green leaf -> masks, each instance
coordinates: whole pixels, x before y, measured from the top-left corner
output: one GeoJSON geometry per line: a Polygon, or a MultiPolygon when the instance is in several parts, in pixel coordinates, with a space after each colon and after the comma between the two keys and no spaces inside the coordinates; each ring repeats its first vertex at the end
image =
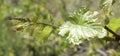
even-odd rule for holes
{"type": "Polygon", "coordinates": [[[105,38],[103,37],[107,36],[107,29],[106,31],[103,27],[102,30],[98,36],[98,38],[105,38]]]}
{"type": "Polygon", "coordinates": [[[95,18],[94,20],[94,16],[98,14],[97,12],[92,12],[83,10],[83,11],[82,13],[81,8],[78,12],[74,12],[71,17],[72,18],[77,19],[75,20],[76,24],[75,23],[71,23],[70,21],[65,22],[60,28],[60,32],[58,33],[62,36],[65,36],[67,33],[67,38],[66,38],[70,43],[77,44],[77,45],[81,43],[86,39],[89,40],[91,38],[96,38],[94,37],[102,38],[106,36],[107,34],[106,30],[98,23],[97,23],[95,18]],[[76,21],[77,20],[79,21],[76,21]]]}
{"type": "Polygon", "coordinates": [[[117,31],[115,30],[120,27],[120,18],[114,18],[112,19],[111,19],[109,24],[108,25],[113,31],[117,31]]]}
{"type": "Polygon", "coordinates": [[[106,30],[100,26],[98,25],[90,25],[88,24],[88,25],[83,25],[82,27],[81,25],[73,24],[71,22],[67,22],[63,24],[63,25],[60,27],[60,32],[59,33],[60,35],[65,36],[67,33],[70,33],[68,34],[67,39],[69,40],[69,42],[74,44],[79,44],[82,43],[82,41],[86,39],[94,38],[94,37],[102,38],[105,37],[107,34],[106,30]],[[89,26],[88,26],[89,25],[89,26]]]}
{"type": "Polygon", "coordinates": [[[71,18],[69,19],[71,19],[78,24],[81,24],[79,25],[86,23],[84,22],[89,22],[87,21],[92,22],[96,21],[97,18],[93,18],[97,15],[98,15],[98,12],[97,11],[91,12],[87,9],[86,8],[83,8],[79,9],[79,10],[72,13],[71,13],[69,17],[71,18]]]}
{"type": "Polygon", "coordinates": [[[106,15],[109,14],[111,14],[112,9],[112,5],[115,3],[115,0],[101,0],[101,4],[103,5],[100,6],[103,11],[104,11],[106,15]]]}
{"type": "Polygon", "coordinates": [[[48,26],[46,26],[39,35],[38,37],[37,35],[36,39],[39,41],[43,41],[43,38],[44,40],[48,38],[48,37],[52,31],[52,28],[48,26]]]}

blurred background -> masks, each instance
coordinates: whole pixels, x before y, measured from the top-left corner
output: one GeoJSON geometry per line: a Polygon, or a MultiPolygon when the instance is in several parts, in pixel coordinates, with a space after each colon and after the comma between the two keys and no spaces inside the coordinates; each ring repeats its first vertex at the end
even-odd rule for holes
{"type": "MultiPolygon", "coordinates": [[[[79,9],[81,7],[86,7],[90,9],[92,11],[98,11],[100,10],[99,5],[100,7],[100,0],[0,0],[0,56],[120,56],[120,47],[118,42],[112,41],[104,41],[99,39],[95,39],[92,43],[92,45],[86,41],[83,43],[79,45],[73,45],[69,43],[68,42],[65,38],[58,35],[58,30],[57,28],[63,24],[63,23],[69,19],[68,16],[68,14],[79,9]]],[[[119,27],[120,21],[119,16],[120,18],[120,0],[114,0],[116,1],[114,5],[113,6],[113,10],[111,18],[113,18],[115,19],[111,19],[111,20],[109,27],[113,30],[118,32],[116,33],[120,34],[120,30],[119,29],[117,31],[117,28],[119,27]]]]}

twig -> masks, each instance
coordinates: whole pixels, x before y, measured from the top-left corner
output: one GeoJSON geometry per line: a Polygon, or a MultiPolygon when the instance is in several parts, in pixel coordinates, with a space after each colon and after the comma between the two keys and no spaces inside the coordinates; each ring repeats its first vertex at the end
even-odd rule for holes
{"type": "Polygon", "coordinates": [[[50,26],[54,28],[55,29],[60,27],[49,24],[45,23],[39,23],[41,22],[37,23],[38,24],[40,24],[50,26]]]}
{"type": "Polygon", "coordinates": [[[117,34],[106,26],[104,28],[115,36],[115,40],[118,41],[120,40],[120,35],[117,34]]]}
{"type": "Polygon", "coordinates": [[[100,49],[97,49],[95,50],[103,56],[108,56],[106,52],[100,49]]]}
{"type": "Polygon", "coordinates": [[[33,23],[30,19],[31,18],[26,18],[16,17],[12,18],[14,17],[7,17],[8,20],[17,20],[23,22],[29,22],[31,24],[29,25],[38,24],[49,26],[53,27],[55,29],[60,27],[56,26],[50,24],[38,22],[37,23],[33,23]]]}

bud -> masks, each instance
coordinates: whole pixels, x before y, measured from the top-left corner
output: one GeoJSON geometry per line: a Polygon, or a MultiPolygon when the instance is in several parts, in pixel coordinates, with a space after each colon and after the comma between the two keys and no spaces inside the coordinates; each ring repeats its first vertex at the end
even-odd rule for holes
{"type": "Polygon", "coordinates": [[[24,29],[24,25],[18,24],[20,25],[16,25],[15,28],[18,32],[19,31],[23,29],[24,29]]]}

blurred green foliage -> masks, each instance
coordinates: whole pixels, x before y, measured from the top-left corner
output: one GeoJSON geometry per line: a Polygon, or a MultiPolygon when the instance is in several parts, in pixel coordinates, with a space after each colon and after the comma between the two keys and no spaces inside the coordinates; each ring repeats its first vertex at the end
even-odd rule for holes
{"type": "MultiPolygon", "coordinates": [[[[71,51],[75,51],[75,48],[72,47],[72,45],[68,45],[68,43],[63,39],[59,37],[61,36],[56,35],[58,30],[54,27],[50,27],[53,25],[59,25],[57,22],[61,22],[64,20],[60,21],[57,20],[56,24],[53,22],[55,22],[55,18],[54,20],[53,17],[55,14],[52,14],[55,12],[50,11],[48,7],[49,7],[50,3],[49,2],[48,4],[49,0],[16,0],[0,0],[0,56],[60,56],[65,54],[61,53],[70,49],[71,51]],[[13,18],[9,18],[9,17],[13,17],[13,18]],[[14,17],[16,19],[13,19],[14,17]],[[50,25],[47,25],[48,24],[50,25]]],[[[61,8],[61,12],[63,10],[65,10],[61,8]]],[[[63,0],[59,1],[61,2],[63,0]]],[[[62,13],[64,13],[63,11],[62,13]]]]}
{"type": "MultiPolygon", "coordinates": [[[[83,6],[86,7],[90,7],[90,9],[97,10],[95,9],[98,5],[94,5],[94,3],[92,4],[92,0],[53,0],[0,0],[0,56],[84,56],[97,56],[104,55],[99,52],[99,51],[103,52],[107,55],[119,56],[120,48],[119,43],[117,42],[111,41],[106,41],[102,39],[93,39],[89,44],[89,42],[85,40],[82,44],[78,45],[75,46],[69,43],[68,42],[65,38],[58,35],[58,27],[62,24],[69,19],[68,16],[69,13],[83,6]],[[91,8],[94,7],[96,7],[95,8],[91,8]],[[90,5],[91,3],[92,5],[90,5]]],[[[110,19],[112,20],[110,23],[111,26],[110,26],[114,31],[119,25],[117,18],[116,20],[110,19]],[[113,22],[114,21],[116,22],[113,22]]]]}

